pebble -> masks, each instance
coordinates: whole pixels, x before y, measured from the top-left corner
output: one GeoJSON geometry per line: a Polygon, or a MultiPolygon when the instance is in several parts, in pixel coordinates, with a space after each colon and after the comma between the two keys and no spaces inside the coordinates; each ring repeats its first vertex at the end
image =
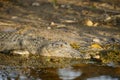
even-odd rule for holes
{"type": "Polygon", "coordinates": [[[35,2],[31,4],[33,5],[31,6],[36,6],[37,7],[41,5],[37,2],[35,2]]]}
{"type": "Polygon", "coordinates": [[[104,21],[106,21],[106,22],[111,20],[112,19],[109,15],[104,21]]]}
{"type": "Polygon", "coordinates": [[[69,5],[65,5],[63,4],[62,3],[61,8],[71,8],[71,6],[69,5]]]}
{"type": "Polygon", "coordinates": [[[89,19],[87,19],[86,21],[85,19],[85,24],[90,27],[90,26],[94,26],[93,22],[89,19]]]}
{"type": "Polygon", "coordinates": [[[71,8],[71,6],[69,5],[67,5],[67,8],[71,8]]]}
{"type": "Polygon", "coordinates": [[[15,50],[11,52],[11,54],[16,55],[20,55],[26,57],[28,57],[30,53],[27,51],[15,50]]]}
{"type": "Polygon", "coordinates": [[[108,66],[113,67],[115,67],[115,66],[114,62],[110,62],[106,65],[108,66]]]}
{"type": "Polygon", "coordinates": [[[62,3],[61,8],[65,8],[65,5],[63,4],[62,3]]]}
{"type": "Polygon", "coordinates": [[[114,38],[110,38],[110,41],[115,42],[117,40],[114,38]]]}
{"type": "Polygon", "coordinates": [[[96,38],[95,39],[94,37],[93,42],[100,43],[101,43],[100,39],[96,38]]]}
{"type": "Polygon", "coordinates": [[[118,42],[118,40],[114,38],[108,38],[108,43],[113,43],[118,42]]]}
{"type": "Polygon", "coordinates": [[[96,59],[100,59],[100,55],[95,55],[94,58],[96,59]]]}
{"type": "Polygon", "coordinates": [[[51,26],[55,26],[58,25],[54,22],[51,22],[50,24],[51,26]]]}
{"type": "Polygon", "coordinates": [[[47,27],[48,30],[52,29],[50,28],[52,27],[47,27]]]}
{"type": "Polygon", "coordinates": [[[19,17],[17,16],[12,16],[11,19],[17,19],[19,17]]]}
{"type": "Polygon", "coordinates": [[[99,25],[100,24],[96,22],[96,24],[95,22],[93,26],[95,27],[99,25]]]}

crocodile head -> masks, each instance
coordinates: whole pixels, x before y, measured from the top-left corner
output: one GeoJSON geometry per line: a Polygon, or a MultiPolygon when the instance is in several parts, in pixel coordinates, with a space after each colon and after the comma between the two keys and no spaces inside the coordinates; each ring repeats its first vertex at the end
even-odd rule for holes
{"type": "Polygon", "coordinates": [[[78,51],[74,49],[67,43],[63,41],[54,41],[56,42],[51,42],[51,43],[44,46],[41,50],[41,51],[40,55],[44,56],[55,57],[60,57],[73,58],[82,58],[82,54],[78,51]]]}

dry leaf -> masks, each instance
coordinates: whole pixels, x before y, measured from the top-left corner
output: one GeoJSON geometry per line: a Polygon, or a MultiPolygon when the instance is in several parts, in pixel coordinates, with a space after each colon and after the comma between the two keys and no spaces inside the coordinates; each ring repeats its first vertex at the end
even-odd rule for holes
{"type": "Polygon", "coordinates": [[[51,22],[50,25],[53,26],[57,26],[57,23],[53,22],[51,22]]]}
{"type": "Polygon", "coordinates": [[[89,19],[85,21],[85,24],[88,26],[93,26],[94,25],[92,21],[89,19]]]}
{"type": "Polygon", "coordinates": [[[94,23],[93,27],[94,26],[95,27],[99,25],[99,23],[94,23]]]}
{"type": "Polygon", "coordinates": [[[96,43],[95,43],[91,45],[92,48],[101,49],[102,49],[101,45],[96,43]]]}

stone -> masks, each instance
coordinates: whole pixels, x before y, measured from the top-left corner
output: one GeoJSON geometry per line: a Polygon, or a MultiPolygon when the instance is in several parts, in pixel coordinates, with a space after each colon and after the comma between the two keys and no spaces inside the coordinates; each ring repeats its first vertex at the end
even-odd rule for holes
{"type": "Polygon", "coordinates": [[[89,19],[88,18],[85,22],[86,25],[89,26],[89,27],[94,25],[94,23],[89,19]]]}
{"type": "Polygon", "coordinates": [[[100,39],[96,38],[95,39],[94,37],[93,42],[100,43],[101,43],[100,39]]]}
{"type": "Polygon", "coordinates": [[[41,5],[37,2],[33,2],[32,5],[32,6],[36,6],[37,7],[41,5]]]}
{"type": "Polygon", "coordinates": [[[20,56],[28,58],[30,54],[28,51],[22,50],[14,50],[10,52],[12,56],[13,55],[20,55],[20,56]]]}

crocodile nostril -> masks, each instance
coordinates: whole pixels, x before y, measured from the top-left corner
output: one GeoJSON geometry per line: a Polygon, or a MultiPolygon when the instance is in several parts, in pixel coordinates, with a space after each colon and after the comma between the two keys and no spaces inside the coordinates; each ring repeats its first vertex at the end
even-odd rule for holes
{"type": "Polygon", "coordinates": [[[61,44],[60,47],[63,47],[63,44],[61,44]]]}
{"type": "Polygon", "coordinates": [[[52,44],[50,45],[54,47],[54,43],[50,43],[52,44]]]}

